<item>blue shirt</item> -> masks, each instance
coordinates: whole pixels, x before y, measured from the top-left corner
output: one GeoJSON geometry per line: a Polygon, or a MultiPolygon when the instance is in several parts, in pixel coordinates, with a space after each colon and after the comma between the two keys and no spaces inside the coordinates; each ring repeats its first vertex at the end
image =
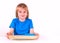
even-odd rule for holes
{"type": "Polygon", "coordinates": [[[34,28],[33,27],[33,24],[31,19],[27,18],[29,19],[27,19],[23,22],[21,22],[18,18],[14,18],[11,23],[9,27],[9,28],[13,28],[14,30],[14,35],[20,35],[29,34],[30,33],[30,29],[34,28]]]}

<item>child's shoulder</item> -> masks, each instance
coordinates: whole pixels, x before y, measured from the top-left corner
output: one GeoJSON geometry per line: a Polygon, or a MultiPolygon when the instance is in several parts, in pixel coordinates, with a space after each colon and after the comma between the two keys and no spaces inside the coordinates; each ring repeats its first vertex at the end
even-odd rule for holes
{"type": "Polygon", "coordinates": [[[19,19],[17,18],[13,18],[13,21],[17,21],[19,19]]]}
{"type": "Polygon", "coordinates": [[[29,18],[26,20],[31,21],[33,20],[29,18]]]}

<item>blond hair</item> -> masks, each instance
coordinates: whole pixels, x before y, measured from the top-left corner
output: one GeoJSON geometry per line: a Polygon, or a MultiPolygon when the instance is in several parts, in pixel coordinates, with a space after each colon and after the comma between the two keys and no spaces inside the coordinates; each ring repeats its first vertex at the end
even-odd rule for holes
{"type": "Polygon", "coordinates": [[[27,11],[27,17],[25,18],[28,18],[29,14],[28,8],[26,4],[22,3],[21,3],[17,5],[16,10],[16,17],[19,18],[18,15],[18,10],[19,8],[23,8],[24,10],[24,7],[27,11]]]}

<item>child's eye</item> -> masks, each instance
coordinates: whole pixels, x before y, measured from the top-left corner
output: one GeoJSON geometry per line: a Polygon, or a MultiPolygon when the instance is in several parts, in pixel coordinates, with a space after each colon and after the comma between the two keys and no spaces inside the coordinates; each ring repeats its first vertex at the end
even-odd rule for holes
{"type": "Polygon", "coordinates": [[[18,12],[21,13],[21,11],[18,12]]]}
{"type": "Polygon", "coordinates": [[[26,12],[25,10],[24,13],[26,12]]]}

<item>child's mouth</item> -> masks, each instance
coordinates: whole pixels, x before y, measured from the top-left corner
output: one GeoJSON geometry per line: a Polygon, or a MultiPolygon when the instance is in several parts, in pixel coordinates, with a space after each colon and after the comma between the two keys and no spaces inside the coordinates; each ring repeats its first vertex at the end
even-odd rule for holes
{"type": "Polygon", "coordinates": [[[21,16],[24,17],[24,16],[25,15],[21,16]]]}

